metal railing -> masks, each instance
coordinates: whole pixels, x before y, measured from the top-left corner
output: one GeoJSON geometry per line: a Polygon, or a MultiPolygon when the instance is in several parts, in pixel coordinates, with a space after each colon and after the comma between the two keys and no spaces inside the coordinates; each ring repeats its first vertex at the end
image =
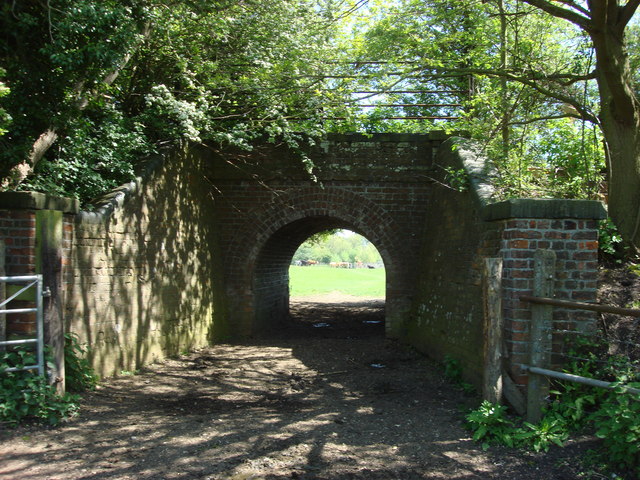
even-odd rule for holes
{"type": "Polygon", "coordinates": [[[619,388],[622,393],[640,394],[638,389],[626,386],[620,386],[615,382],[610,382],[566,373],[547,368],[551,356],[563,353],[555,352],[552,347],[552,336],[556,333],[564,335],[568,333],[581,333],[580,331],[566,330],[558,331],[553,329],[553,307],[575,310],[590,311],[636,317],[640,317],[640,310],[591,303],[557,299],[553,297],[553,286],[555,275],[555,253],[547,250],[536,251],[534,274],[534,295],[520,295],[520,301],[532,303],[532,311],[530,333],[531,338],[530,361],[528,365],[522,365],[522,368],[532,374],[529,379],[527,391],[527,420],[535,424],[540,420],[544,401],[548,388],[548,383],[543,382],[542,377],[551,378],[588,385],[593,387],[611,389],[619,388]]]}
{"type": "Polygon", "coordinates": [[[43,297],[46,295],[43,288],[43,280],[42,275],[32,275],[28,276],[0,276],[0,282],[7,284],[27,284],[15,293],[0,302],[0,315],[5,314],[13,314],[36,313],[36,337],[16,340],[8,340],[0,341],[0,347],[36,344],[37,364],[20,367],[13,367],[3,370],[7,372],[29,370],[38,370],[39,375],[45,375],[44,341],[43,297]],[[35,307],[23,308],[7,308],[9,303],[28,291],[31,288],[35,288],[35,307]]]}

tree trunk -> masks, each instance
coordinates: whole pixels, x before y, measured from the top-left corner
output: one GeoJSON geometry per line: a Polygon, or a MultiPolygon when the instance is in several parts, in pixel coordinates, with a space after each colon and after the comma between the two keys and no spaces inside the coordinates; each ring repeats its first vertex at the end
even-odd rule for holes
{"type": "Polygon", "coordinates": [[[613,220],[626,243],[634,248],[636,252],[640,251],[640,104],[635,96],[631,71],[624,40],[624,26],[617,23],[615,18],[594,16],[594,29],[590,32],[597,60],[598,84],[600,99],[600,121],[605,141],[608,160],[609,215],[613,220]]]}
{"type": "Polygon", "coordinates": [[[640,251],[640,127],[640,122],[633,125],[620,124],[611,119],[605,121],[609,113],[602,111],[602,127],[609,157],[608,181],[609,215],[613,220],[626,243],[633,247],[636,252],[640,251]]]}

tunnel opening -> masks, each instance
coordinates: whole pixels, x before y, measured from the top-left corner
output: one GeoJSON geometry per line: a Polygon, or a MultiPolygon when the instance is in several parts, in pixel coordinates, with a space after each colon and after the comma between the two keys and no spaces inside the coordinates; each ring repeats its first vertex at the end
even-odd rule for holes
{"type": "Polygon", "coordinates": [[[289,318],[292,324],[323,336],[354,337],[384,334],[385,312],[385,295],[386,279],[384,263],[380,254],[376,248],[366,237],[347,229],[333,229],[311,236],[300,245],[293,256],[289,270],[289,318]]]}
{"type": "Polygon", "coordinates": [[[385,335],[385,308],[386,292],[389,287],[383,256],[375,246],[375,239],[369,240],[365,232],[339,219],[327,216],[315,216],[296,220],[279,229],[267,240],[260,253],[255,266],[253,287],[255,320],[253,332],[262,334],[291,332],[328,337],[352,337],[372,335],[385,335]],[[332,252],[322,239],[329,243],[343,245],[342,253],[332,252]],[[315,243],[316,249],[308,248],[315,243]]]}

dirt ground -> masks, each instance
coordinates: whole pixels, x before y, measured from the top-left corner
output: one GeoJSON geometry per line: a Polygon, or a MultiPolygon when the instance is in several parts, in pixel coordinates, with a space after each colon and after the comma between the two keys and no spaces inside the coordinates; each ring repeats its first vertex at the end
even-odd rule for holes
{"type": "Polygon", "coordinates": [[[461,423],[465,410],[480,403],[477,397],[466,396],[444,378],[442,368],[403,346],[384,338],[384,303],[378,299],[358,299],[335,295],[328,298],[304,298],[293,303],[293,319],[269,336],[238,344],[218,345],[144,369],[136,375],[107,380],[96,391],[83,396],[81,415],[56,428],[28,427],[0,432],[0,479],[231,479],[235,480],[262,479],[563,479],[608,478],[597,474],[587,474],[579,461],[596,442],[587,437],[570,441],[565,448],[537,454],[496,447],[485,450],[473,442],[461,423]]]}

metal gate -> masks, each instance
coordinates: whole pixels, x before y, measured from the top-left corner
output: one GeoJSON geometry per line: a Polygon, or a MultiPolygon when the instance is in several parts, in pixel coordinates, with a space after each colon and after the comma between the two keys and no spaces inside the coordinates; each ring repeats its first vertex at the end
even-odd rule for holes
{"type": "Polygon", "coordinates": [[[28,365],[18,368],[8,368],[3,371],[37,370],[40,375],[45,375],[44,342],[43,298],[45,295],[43,288],[43,280],[42,275],[32,275],[30,276],[0,276],[0,282],[10,285],[19,284],[26,284],[26,285],[0,303],[0,314],[36,313],[36,337],[17,340],[10,340],[0,341],[0,347],[8,346],[36,344],[37,364],[33,365],[28,365]],[[32,288],[35,289],[35,307],[29,308],[7,308],[9,303],[32,288]]]}

